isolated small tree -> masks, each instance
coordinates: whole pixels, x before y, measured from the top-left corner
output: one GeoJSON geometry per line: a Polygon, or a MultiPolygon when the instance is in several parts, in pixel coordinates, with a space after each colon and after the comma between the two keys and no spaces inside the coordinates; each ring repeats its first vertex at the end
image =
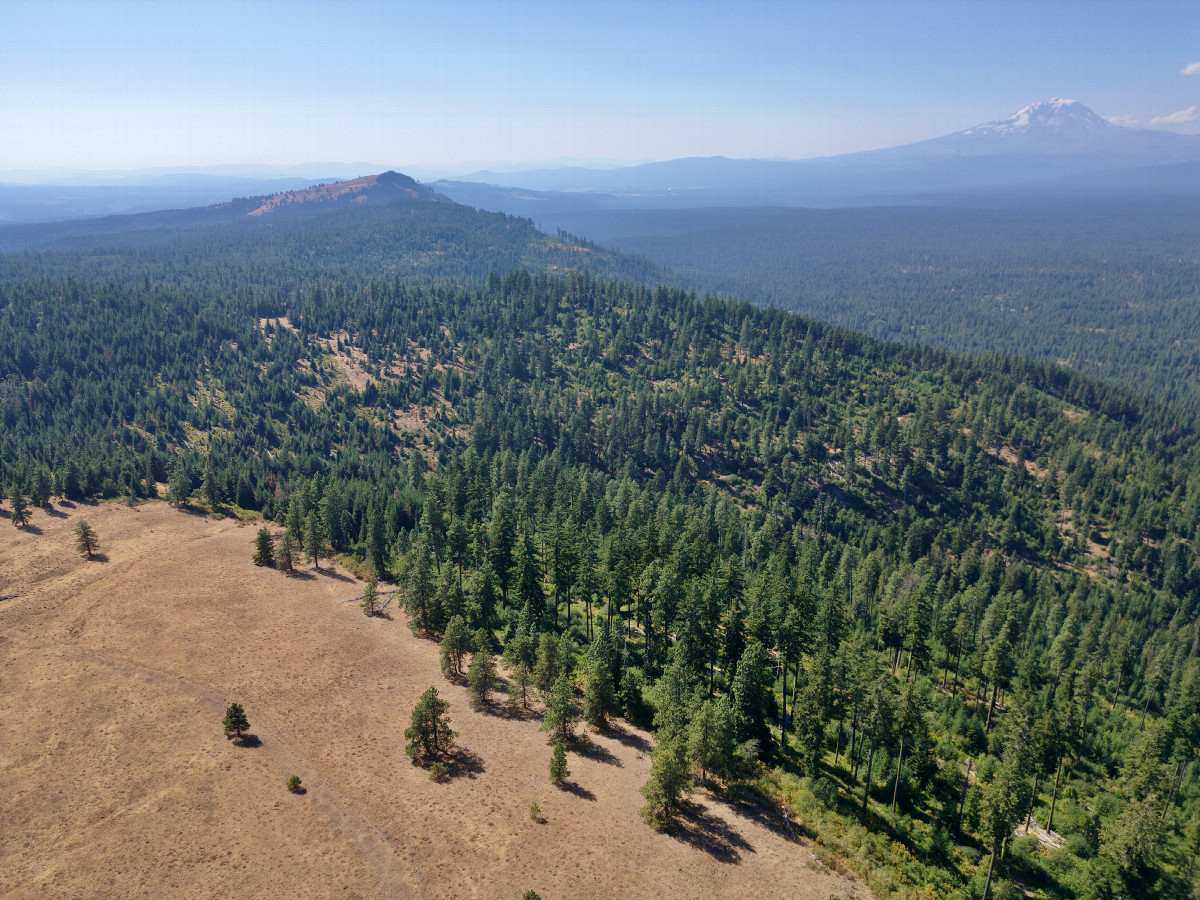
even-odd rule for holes
{"type": "Polygon", "coordinates": [[[518,661],[515,666],[510,677],[508,689],[510,707],[515,708],[528,709],[528,689],[532,682],[532,676],[524,661],[518,661]]]}
{"type": "Polygon", "coordinates": [[[275,563],[274,550],[274,539],[267,527],[263,526],[258,531],[256,537],[256,547],[253,559],[254,565],[262,567],[273,567],[275,563]]]}
{"type": "Polygon", "coordinates": [[[28,525],[29,515],[27,504],[21,486],[14,486],[11,493],[10,504],[12,508],[11,519],[14,526],[22,528],[28,525]]]}
{"type": "Polygon", "coordinates": [[[286,786],[288,791],[294,794],[299,794],[303,792],[302,783],[300,777],[293,774],[286,780],[286,786]]]}
{"type": "Polygon", "coordinates": [[[375,615],[378,611],[378,602],[377,579],[373,572],[366,583],[360,605],[366,615],[371,616],[375,615]]]}
{"type": "Polygon", "coordinates": [[[86,521],[81,519],[76,525],[75,532],[77,538],[76,547],[78,552],[91,558],[98,549],[98,537],[95,531],[86,521]]]}
{"type": "Polygon", "coordinates": [[[245,731],[250,728],[250,724],[242,706],[238,703],[232,702],[226,710],[223,721],[224,733],[226,737],[233,735],[240,739],[245,731]]]}
{"type": "Polygon", "coordinates": [[[562,673],[554,684],[547,701],[547,707],[540,730],[550,732],[558,743],[570,743],[573,739],[573,727],[579,716],[579,708],[574,695],[574,687],[567,673],[562,673]]]}
{"type": "Polygon", "coordinates": [[[286,573],[290,573],[294,570],[296,551],[296,541],[294,533],[290,529],[286,529],[281,537],[275,559],[276,570],[286,573]]]}
{"type": "Polygon", "coordinates": [[[567,759],[564,745],[561,741],[557,741],[551,759],[549,769],[549,774],[551,782],[556,785],[561,785],[565,778],[569,776],[570,772],[567,767],[567,759]]]}
{"type": "Polygon", "coordinates": [[[405,749],[408,756],[419,762],[429,763],[441,758],[453,748],[453,740],[456,734],[450,729],[448,715],[449,703],[441,698],[434,686],[430,686],[423,694],[413,710],[410,727],[405,730],[404,736],[408,742],[405,749]]]}
{"type": "Polygon", "coordinates": [[[458,677],[462,672],[462,665],[464,657],[472,648],[472,638],[464,620],[461,615],[455,615],[450,620],[446,627],[440,647],[441,670],[447,678],[458,677]]]}
{"type": "Polygon", "coordinates": [[[468,692],[472,706],[476,709],[482,709],[489,703],[491,693],[495,690],[497,677],[495,662],[490,651],[490,639],[484,629],[478,629],[474,638],[475,650],[467,676],[468,692]]]}

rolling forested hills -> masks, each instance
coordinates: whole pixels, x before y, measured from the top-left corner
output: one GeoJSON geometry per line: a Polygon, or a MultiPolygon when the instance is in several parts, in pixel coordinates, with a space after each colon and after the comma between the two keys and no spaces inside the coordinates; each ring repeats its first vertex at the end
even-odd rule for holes
{"type": "Polygon", "coordinates": [[[992,351],[1047,360],[1195,406],[1200,400],[1200,288],[1200,219],[1190,198],[1101,203],[1063,197],[1061,203],[1023,198],[993,209],[999,198],[975,198],[982,207],[956,209],[931,207],[819,210],[803,209],[601,210],[539,215],[538,221],[650,259],[675,272],[683,284],[696,290],[779,306],[884,338],[925,343],[961,351],[992,351]]]}
{"type": "MultiPolygon", "coordinates": [[[[785,804],[810,835],[862,874],[878,896],[960,897],[1040,891],[1045,897],[1188,896],[1200,832],[1200,566],[1200,454],[1194,418],[1176,404],[1049,364],[893,343],[777,310],[634,283],[656,280],[654,264],[539,234],[529,222],[440,203],[404,203],[254,223],[215,224],[108,244],[96,237],[0,259],[0,478],[10,513],[60,497],[139,500],[165,492],[172,503],[284,525],[314,559],[335,552],[399,583],[412,628],[440,637],[479,628],[510,665],[582,690],[589,720],[618,716],[654,724],[657,741],[645,816],[667,829],[691,780],[705,778],[785,804]]],[[[824,258],[850,248],[843,269],[826,268],[818,284],[858,271],[852,293],[878,297],[907,248],[875,263],[850,222],[826,239],[824,258]]],[[[1181,291],[1195,287],[1188,263],[1137,244],[1123,248],[1118,272],[1167,272],[1181,291]]],[[[941,295],[949,236],[923,289],[941,295]]]]}

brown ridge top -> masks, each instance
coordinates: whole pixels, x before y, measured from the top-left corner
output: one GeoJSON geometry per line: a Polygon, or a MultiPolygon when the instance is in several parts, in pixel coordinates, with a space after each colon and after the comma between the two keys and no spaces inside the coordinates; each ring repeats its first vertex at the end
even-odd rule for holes
{"type": "Polygon", "coordinates": [[[309,203],[321,203],[332,202],[349,205],[361,205],[405,199],[416,200],[439,200],[437,194],[409,177],[398,173],[389,171],[384,173],[263,197],[259,206],[250,212],[249,216],[260,216],[286,207],[309,203]]]}

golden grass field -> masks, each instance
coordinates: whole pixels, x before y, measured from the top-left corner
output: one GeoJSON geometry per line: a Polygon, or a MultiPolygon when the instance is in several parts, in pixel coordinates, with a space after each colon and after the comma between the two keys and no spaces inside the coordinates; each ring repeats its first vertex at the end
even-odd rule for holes
{"type": "Polygon", "coordinates": [[[183,512],[154,501],[132,509],[118,504],[61,506],[35,511],[29,530],[0,527],[0,896],[27,898],[385,898],[513,898],[532,888],[544,898],[792,898],[867,897],[862,884],[823,867],[806,843],[792,840],[772,808],[730,805],[699,791],[679,835],[656,834],[637,815],[649,768],[648,735],[625,726],[593,734],[569,757],[568,790],[548,782],[550,747],[535,715],[513,716],[497,700],[492,713],[471,712],[463,689],[440,676],[436,643],[413,635],[393,605],[394,618],[368,618],[347,600],[362,590],[346,573],[326,570],[289,577],[251,564],[255,527],[183,512]],[[448,783],[434,783],[405,756],[403,732],[416,697],[432,683],[448,698],[461,750],[448,783]],[[221,714],[233,699],[244,704],[257,745],[239,746],[222,735],[221,714]],[[73,528],[83,517],[99,534],[102,558],[88,561],[75,552],[73,528]],[[283,786],[289,774],[300,775],[308,793],[293,796],[283,786]],[[530,821],[529,806],[538,802],[544,822],[530,821]]]}

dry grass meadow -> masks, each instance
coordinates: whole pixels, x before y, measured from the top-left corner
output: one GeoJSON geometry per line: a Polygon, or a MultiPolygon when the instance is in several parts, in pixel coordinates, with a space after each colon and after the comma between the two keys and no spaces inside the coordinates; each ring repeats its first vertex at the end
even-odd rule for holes
{"type": "Polygon", "coordinates": [[[725,803],[700,792],[679,835],[656,834],[637,815],[649,766],[647,735],[627,727],[594,734],[569,759],[569,789],[558,790],[547,781],[550,748],[535,716],[471,712],[463,690],[440,676],[436,644],[412,634],[401,617],[369,619],[345,600],[360,593],[360,585],[343,572],[324,570],[290,578],[251,564],[255,527],[177,511],[155,501],[132,509],[116,504],[64,506],[35,511],[30,530],[0,524],[0,896],[27,898],[170,897],[513,898],[532,888],[544,898],[793,898],[866,897],[863,885],[824,868],[806,843],[791,840],[773,810],[725,803]],[[416,697],[432,683],[448,698],[462,750],[447,784],[434,783],[403,754],[403,732],[416,697]],[[222,736],[221,713],[232,699],[244,704],[255,740],[242,747],[222,736]],[[73,527],[85,517],[100,535],[102,557],[89,562],[74,551],[73,527]],[[283,786],[289,774],[300,775],[308,793],[293,796],[283,786]],[[529,806],[541,806],[542,823],[530,821],[529,806]]]}

